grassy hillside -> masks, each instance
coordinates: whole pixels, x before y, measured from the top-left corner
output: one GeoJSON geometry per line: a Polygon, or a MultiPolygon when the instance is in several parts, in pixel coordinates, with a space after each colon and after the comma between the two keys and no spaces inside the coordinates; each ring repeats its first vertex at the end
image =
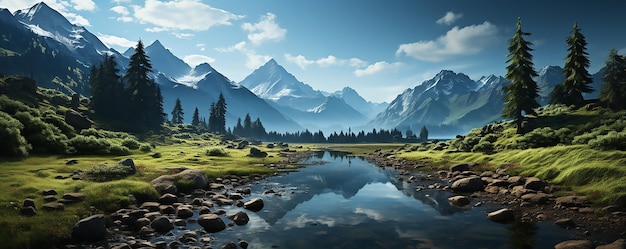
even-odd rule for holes
{"type": "Polygon", "coordinates": [[[574,109],[573,107],[559,106],[550,106],[540,109],[537,117],[529,117],[526,123],[527,133],[523,135],[515,134],[515,129],[511,123],[500,123],[488,125],[482,128],[473,130],[465,136],[460,136],[450,141],[407,146],[399,156],[409,159],[429,161],[444,168],[451,163],[472,161],[479,163],[486,169],[494,169],[500,167],[509,167],[512,173],[527,176],[536,176],[557,184],[563,185],[568,189],[587,196],[598,205],[613,204],[626,205],[626,111],[614,112],[600,107],[574,109]]]}

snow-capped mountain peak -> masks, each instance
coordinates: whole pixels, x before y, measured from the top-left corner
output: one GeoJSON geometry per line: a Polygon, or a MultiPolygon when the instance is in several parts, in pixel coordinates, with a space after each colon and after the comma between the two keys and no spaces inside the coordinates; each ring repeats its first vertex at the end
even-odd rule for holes
{"type": "Polygon", "coordinates": [[[275,101],[285,96],[294,97],[319,97],[323,95],[318,91],[313,90],[313,88],[297,79],[273,59],[271,59],[240,82],[241,85],[246,87],[257,95],[262,98],[273,100],[275,101]]]}
{"type": "Polygon", "coordinates": [[[442,70],[430,80],[429,80],[424,83],[427,87],[427,90],[429,90],[446,95],[457,93],[462,93],[475,90],[477,86],[477,83],[469,78],[470,77],[462,73],[455,73],[450,70],[442,70]]]}
{"type": "Polygon", "coordinates": [[[171,77],[178,78],[189,74],[192,68],[182,60],[174,55],[171,51],[164,47],[162,43],[158,40],[155,40],[154,42],[145,48],[146,54],[150,57],[155,73],[161,72],[171,77]]]}

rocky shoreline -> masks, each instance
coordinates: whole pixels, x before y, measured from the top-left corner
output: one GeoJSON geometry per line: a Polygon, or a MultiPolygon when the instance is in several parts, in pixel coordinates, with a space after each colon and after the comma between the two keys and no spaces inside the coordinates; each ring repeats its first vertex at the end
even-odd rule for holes
{"type": "Polygon", "coordinates": [[[554,246],[558,249],[571,249],[599,248],[603,249],[620,248],[626,248],[626,213],[624,207],[618,206],[594,207],[585,196],[578,196],[573,193],[562,196],[554,195],[563,193],[562,187],[549,184],[541,179],[534,177],[522,177],[507,174],[508,166],[504,164],[494,171],[481,171],[477,169],[478,164],[470,162],[451,165],[447,170],[436,170],[440,168],[422,161],[413,161],[397,158],[392,151],[385,152],[380,149],[367,155],[368,160],[381,167],[393,167],[403,172],[399,180],[405,181],[438,180],[438,183],[421,186],[416,189],[431,188],[449,190],[456,194],[448,200],[454,205],[471,207],[472,202],[474,206],[489,205],[499,205],[507,207],[488,214],[488,218],[498,222],[508,223],[517,220],[525,222],[536,223],[542,221],[553,222],[561,228],[574,231],[577,240],[565,241],[554,246]],[[411,173],[417,171],[433,171],[420,179],[415,178],[411,173]],[[499,217],[493,219],[494,214],[499,217]]]}

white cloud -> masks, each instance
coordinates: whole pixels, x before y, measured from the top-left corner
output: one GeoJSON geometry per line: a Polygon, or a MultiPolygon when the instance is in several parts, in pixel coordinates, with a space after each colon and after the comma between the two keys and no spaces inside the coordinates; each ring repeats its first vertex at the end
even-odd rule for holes
{"type": "Polygon", "coordinates": [[[186,39],[190,38],[194,36],[194,34],[189,33],[185,33],[173,32],[172,34],[178,38],[181,39],[186,39]]]}
{"type": "Polygon", "coordinates": [[[618,49],[618,54],[622,55],[626,55],[626,47],[624,48],[623,48],[619,50],[618,49]]]}
{"type": "Polygon", "coordinates": [[[263,65],[273,57],[266,55],[261,55],[257,54],[255,50],[247,48],[248,42],[242,41],[234,45],[226,48],[216,48],[217,51],[222,52],[239,52],[247,57],[246,62],[246,67],[251,69],[255,69],[263,65]]]}
{"type": "Polygon", "coordinates": [[[126,7],[122,6],[115,6],[109,9],[114,12],[123,16],[127,16],[131,14],[130,13],[126,7]]]}
{"type": "Polygon", "coordinates": [[[437,24],[442,24],[449,25],[453,24],[456,20],[460,19],[463,15],[461,14],[456,14],[450,11],[448,12],[441,18],[436,21],[437,24]]]}
{"type": "Polygon", "coordinates": [[[459,55],[470,55],[478,53],[495,41],[494,37],[498,35],[498,28],[489,22],[485,22],[481,24],[468,26],[461,28],[455,26],[444,35],[439,37],[435,40],[425,41],[420,41],[413,43],[401,44],[396,52],[396,55],[405,55],[413,57],[419,60],[436,62],[446,60],[459,55]]]}
{"type": "Polygon", "coordinates": [[[275,21],[276,15],[272,13],[267,13],[266,15],[262,16],[260,21],[254,24],[248,23],[241,24],[243,29],[249,32],[248,38],[251,42],[255,44],[259,44],[265,41],[279,41],[283,39],[288,31],[285,29],[280,27],[275,21]]]}
{"type": "Polygon", "coordinates": [[[64,16],[73,24],[86,27],[91,26],[90,22],[85,18],[83,16],[72,13],[65,13],[64,16]]]}
{"type": "MultiPolygon", "coordinates": [[[[67,18],[69,22],[76,25],[85,26],[91,26],[88,20],[84,17],[75,13],[69,11],[69,8],[73,8],[76,10],[89,10],[89,3],[85,2],[91,2],[91,0],[71,0],[71,2],[66,0],[44,0],[44,2],[51,8],[57,11],[67,18]]],[[[0,0],[0,8],[6,8],[13,12],[18,10],[27,9],[42,1],[40,0],[0,0]]],[[[95,9],[95,3],[93,8],[95,9]]]]}
{"type": "Polygon", "coordinates": [[[395,69],[405,64],[401,63],[402,62],[389,63],[385,61],[380,61],[366,67],[365,69],[358,69],[354,71],[354,74],[359,77],[367,75],[370,75],[382,72],[382,71],[395,69]]]}
{"type": "Polygon", "coordinates": [[[191,54],[193,55],[188,55],[183,58],[183,61],[190,65],[190,66],[194,67],[200,64],[205,63],[211,63],[215,62],[215,59],[207,56],[195,54],[191,54]]]}
{"type": "Polygon", "coordinates": [[[367,65],[367,63],[357,58],[345,59],[338,58],[332,55],[329,55],[326,57],[315,60],[308,60],[305,56],[301,55],[294,56],[290,54],[285,54],[284,56],[287,61],[295,64],[299,66],[300,68],[305,69],[311,65],[317,65],[321,67],[336,66],[342,66],[347,65],[351,67],[356,67],[354,68],[361,67],[367,65]]]}
{"type": "Polygon", "coordinates": [[[372,209],[362,208],[356,208],[354,212],[354,213],[359,214],[365,214],[368,218],[373,219],[377,221],[382,221],[384,218],[384,216],[379,212],[372,209]]]}
{"type": "Polygon", "coordinates": [[[243,18],[243,16],[237,15],[224,10],[215,8],[200,1],[196,0],[158,1],[160,0],[146,0],[144,6],[133,6],[134,13],[134,17],[142,23],[154,25],[157,27],[150,30],[182,30],[203,31],[218,25],[232,25],[231,21],[243,18]]]}
{"type": "Polygon", "coordinates": [[[91,0],[71,0],[71,3],[74,4],[73,7],[75,10],[80,11],[94,11],[96,8],[96,4],[91,0]]]}
{"type": "Polygon", "coordinates": [[[137,42],[129,40],[125,38],[112,35],[100,34],[98,34],[98,38],[107,46],[110,47],[115,46],[119,47],[124,48],[134,47],[135,46],[137,42]]]}
{"type": "Polygon", "coordinates": [[[203,51],[207,50],[205,48],[205,44],[203,43],[199,43],[195,45],[197,46],[195,47],[197,47],[201,50],[199,51],[203,51]]]}
{"type": "Polygon", "coordinates": [[[129,3],[133,1],[131,0],[112,0],[112,2],[117,4],[124,3],[129,3]]]}

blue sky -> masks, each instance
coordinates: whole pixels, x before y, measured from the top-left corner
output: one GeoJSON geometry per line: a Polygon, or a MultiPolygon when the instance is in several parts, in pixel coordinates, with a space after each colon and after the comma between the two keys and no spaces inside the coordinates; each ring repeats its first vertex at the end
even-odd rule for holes
{"type": "MultiPolygon", "coordinates": [[[[626,27],[623,23],[626,4],[623,0],[570,1],[534,0],[521,1],[451,0],[396,0],[392,1],[374,0],[301,0],[297,1],[277,0],[231,0],[225,1],[195,0],[45,0],[47,4],[61,12],[72,22],[86,27],[109,46],[122,52],[141,38],[147,45],[158,39],[176,55],[192,65],[205,61],[237,83],[272,57],[299,79],[316,89],[332,92],[349,85],[370,101],[391,101],[406,88],[412,88],[444,69],[465,73],[475,80],[484,75],[505,75],[507,41],[512,37],[518,16],[522,18],[523,30],[533,34],[526,38],[533,42],[535,70],[548,65],[563,65],[566,52],[565,40],[576,21],[587,39],[591,63],[590,72],[595,73],[602,67],[610,49],[614,48],[626,55],[626,27]]],[[[0,7],[13,11],[30,7],[41,0],[0,0],[0,7]]]]}

